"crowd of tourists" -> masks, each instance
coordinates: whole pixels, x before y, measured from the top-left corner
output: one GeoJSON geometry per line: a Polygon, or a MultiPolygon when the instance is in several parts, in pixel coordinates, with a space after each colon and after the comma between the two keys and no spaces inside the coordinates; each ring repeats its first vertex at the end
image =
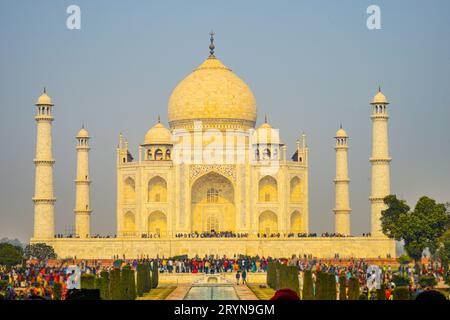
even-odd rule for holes
{"type": "MultiPolygon", "coordinates": [[[[0,265],[0,299],[50,299],[52,295],[52,288],[54,283],[58,282],[62,284],[64,296],[67,291],[68,279],[70,275],[69,266],[76,264],[82,272],[97,275],[104,270],[110,270],[118,265],[113,265],[111,260],[85,261],[75,261],[67,260],[51,264],[42,262],[38,263],[27,262],[26,265],[9,268],[0,265]]],[[[248,257],[242,256],[226,257],[210,256],[189,258],[184,256],[169,258],[161,257],[157,258],[143,257],[139,259],[128,260],[123,257],[115,256],[115,263],[119,262],[123,266],[128,265],[135,269],[139,263],[148,263],[151,267],[156,260],[160,273],[203,273],[207,274],[224,273],[235,273],[237,281],[244,281],[252,273],[258,273],[267,272],[268,263],[275,260],[269,257],[248,257]]],[[[366,293],[369,298],[373,298],[369,283],[373,266],[364,259],[326,260],[317,259],[309,255],[304,255],[299,257],[293,257],[289,259],[275,259],[282,263],[291,266],[297,266],[300,274],[307,270],[313,270],[313,279],[317,271],[321,271],[336,274],[336,283],[343,274],[347,280],[353,277],[358,277],[362,293],[366,293]]],[[[389,265],[380,265],[378,269],[380,282],[386,290],[386,298],[390,299],[395,285],[393,280],[394,274],[401,274],[410,279],[410,290],[414,293],[420,292],[421,288],[418,281],[420,275],[426,275],[434,277],[438,281],[443,280],[445,271],[440,264],[426,264],[418,271],[412,266],[401,265],[394,268],[389,265]]]]}
{"type": "MultiPolygon", "coordinates": [[[[59,233],[54,235],[54,238],[80,238],[80,236],[76,234],[72,233],[68,234],[63,234],[59,233]]],[[[94,235],[90,235],[90,238],[116,238],[116,235],[110,235],[92,234],[94,235]]]]}
{"type": "MultiPolygon", "coordinates": [[[[201,232],[179,233],[175,234],[175,238],[246,238],[250,237],[250,233],[238,233],[231,231],[215,231],[213,230],[209,232],[201,232]]],[[[338,233],[331,233],[325,232],[320,234],[316,233],[291,232],[289,233],[264,233],[260,232],[255,235],[259,238],[297,238],[320,237],[332,238],[339,237],[351,237],[351,236],[338,233]]],[[[159,233],[143,233],[139,237],[146,239],[158,239],[164,237],[159,233]]],[[[58,238],[79,238],[79,235],[73,233],[67,234],[58,233],[53,237],[58,238]]],[[[105,235],[95,234],[90,236],[92,238],[116,238],[118,235],[105,235]]],[[[370,237],[371,233],[364,233],[360,236],[365,237],[370,237]]],[[[124,236],[133,236],[136,234],[132,233],[129,235],[124,236]]]]}
{"type": "Polygon", "coordinates": [[[247,233],[237,233],[230,231],[223,231],[217,232],[213,230],[209,232],[202,232],[182,233],[178,233],[174,236],[177,238],[246,238],[250,235],[247,233]]]}

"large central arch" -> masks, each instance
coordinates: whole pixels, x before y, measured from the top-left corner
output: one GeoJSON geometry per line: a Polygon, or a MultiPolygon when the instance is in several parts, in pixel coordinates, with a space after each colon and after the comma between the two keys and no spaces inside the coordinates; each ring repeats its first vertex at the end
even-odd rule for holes
{"type": "Polygon", "coordinates": [[[210,172],[197,179],[191,187],[191,231],[203,232],[213,230],[218,231],[236,231],[236,212],[234,202],[234,188],[232,182],[224,176],[214,172],[210,172]]]}

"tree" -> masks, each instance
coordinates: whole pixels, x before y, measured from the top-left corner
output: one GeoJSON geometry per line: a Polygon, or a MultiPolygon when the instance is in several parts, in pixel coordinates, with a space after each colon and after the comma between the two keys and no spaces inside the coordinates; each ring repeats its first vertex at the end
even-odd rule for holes
{"type": "Polygon", "coordinates": [[[402,286],[409,286],[411,282],[410,278],[402,274],[395,274],[392,279],[392,281],[397,287],[402,286]]]}
{"type": "Polygon", "coordinates": [[[22,248],[8,243],[0,243],[0,265],[4,265],[8,267],[9,268],[10,267],[21,263],[23,258],[23,252],[22,248]]]}
{"type": "Polygon", "coordinates": [[[151,276],[152,284],[152,288],[156,288],[158,287],[159,277],[159,265],[157,260],[155,260],[153,261],[152,274],[152,278],[151,276]]]}
{"type": "Polygon", "coordinates": [[[336,278],[335,274],[331,273],[330,273],[328,277],[329,277],[329,290],[328,299],[331,300],[336,300],[337,298],[336,280],[336,278]]]}
{"type": "Polygon", "coordinates": [[[298,271],[298,267],[296,266],[288,266],[287,269],[287,277],[288,279],[287,284],[287,288],[288,288],[294,291],[298,294],[299,294],[299,284],[298,271]]]}
{"type": "Polygon", "coordinates": [[[142,297],[144,293],[145,281],[145,266],[142,264],[137,264],[136,268],[137,276],[137,283],[136,287],[137,291],[137,295],[140,297],[142,297]]]}
{"type": "Polygon", "coordinates": [[[55,282],[53,285],[53,300],[61,300],[62,298],[62,293],[63,287],[62,289],[62,284],[58,282],[55,282]]]}
{"type": "Polygon", "coordinates": [[[135,271],[131,269],[130,268],[129,275],[129,292],[128,294],[129,300],[135,300],[137,296],[136,295],[136,284],[135,271]]]}
{"type": "Polygon", "coordinates": [[[357,277],[352,276],[349,281],[348,300],[358,300],[360,295],[360,291],[359,280],[357,277]]]}
{"type": "Polygon", "coordinates": [[[437,281],[435,277],[431,275],[423,275],[419,277],[419,281],[418,282],[422,288],[430,288],[432,289],[437,283],[437,281]]]}
{"type": "Polygon", "coordinates": [[[142,292],[146,293],[150,292],[150,291],[152,287],[152,282],[150,266],[148,263],[145,263],[144,266],[143,271],[144,269],[144,291],[142,292]]]}
{"type": "Polygon", "coordinates": [[[26,246],[25,250],[25,254],[24,254],[26,258],[35,258],[39,260],[55,259],[58,257],[57,256],[54,251],[53,247],[49,246],[44,243],[39,243],[35,244],[30,244],[26,246]]]}
{"type": "Polygon", "coordinates": [[[121,278],[122,296],[122,300],[135,300],[136,298],[136,286],[135,279],[134,270],[132,270],[130,266],[126,266],[122,268],[121,278]]]}
{"type": "Polygon", "coordinates": [[[438,257],[441,259],[441,263],[444,270],[444,279],[446,283],[450,280],[447,276],[449,268],[450,256],[450,229],[448,229],[442,236],[440,239],[440,246],[437,253],[438,257]]]}
{"type": "Polygon", "coordinates": [[[110,273],[110,296],[112,300],[123,300],[122,296],[122,292],[121,273],[120,269],[113,269],[110,273]]]}
{"type": "Polygon", "coordinates": [[[400,200],[394,195],[385,196],[384,202],[388,208],[382,212],[381,222],[383,233],[390,238],[400,241],[403,240],[405,249],[409,256],[415,260],[416,265],[421,258],[423,252],[427,247],[434,254],[439,246],[439,239],[450,226],[450,216],[447,210],[447,204],[439,204],[434,200],[424,196],[419,199],[413,211],[412,212],[404,200],[400,200]]]}
{"type": "Polygon", "coordinates": [[[346,289],[346,277],[343,275],[342,274],[339,278],[339,300],[347,300],[346,289]]]}
{"type": "Polygon", "coordinates": [[[322,271],[318,270],[317,269],[315,276],[315,285],[314,292],[315,296],[314,299],[317,300],[321,300],[322,286],[322,282],[321,284],[322,278],[321,273],[322,275],[322,271]]]}
{"type": "Polygon", "coordinates": [[[86,273],[81,275],[81,288],[84,289],[94,289],[96,288],[95,283],[95,276],[92,274],[88,274],[86,273]]]}
{"type": "Polygon", "coordinates": [[[400,287],[396,287],[393,292],[393,299],[396,300],[410,300],[410,297],[409,288],[405,286],[398,286],[400,287]]]}
{"type": "Polygon", "coordinates": [[[313,287],[313,283],[312,274],[311,270],[305,270],[304,273],[303,279],[303,283],[302,300],[314,300],[313,287]]]}
{"type": "Polygon", "coordinates": [[[110,295],[109,284],[109,274],[106,270],[102,270],[100,274],[100,277],[96,277],[95,280],[95,288],[100,290],[100,296],[102,300],[110,300],[109,293],[110,295]]]}

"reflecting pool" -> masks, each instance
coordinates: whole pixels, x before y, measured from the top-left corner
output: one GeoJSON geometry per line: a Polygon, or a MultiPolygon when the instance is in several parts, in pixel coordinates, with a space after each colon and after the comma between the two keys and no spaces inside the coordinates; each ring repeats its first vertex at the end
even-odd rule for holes
{"type": "Polygon", "coordinates": [[[233,286],[221,285],[206,285],[204,286],[200,285],[198,286],[193,286],[188,292],[184,299],[187,300],[239,300],[237,295],[233,286]]]}

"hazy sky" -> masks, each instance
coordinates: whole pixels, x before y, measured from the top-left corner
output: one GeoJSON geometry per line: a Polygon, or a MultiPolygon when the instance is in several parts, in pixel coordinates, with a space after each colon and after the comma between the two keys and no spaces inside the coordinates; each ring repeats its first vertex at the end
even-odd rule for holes
{"type": "Polygon", "coordinates": [[[310,148],[310,229],[317,232],[332,231],[334,227],[334,194],[335,156],[333,137],[341,122],[351,138],[349,158],[352,232],[369,232],[370,155],[371,127],[369,103],[379,84],[390,101],[390,147],[392,159],[391,190],[413,205],[422,194],[443,202],[450,201],[450,136],[448,125],[450,118],[450,1],[213,1],[36,1],[1,0],[0,5],[0,38],[1,42],[0,77],[1,134],[0,145],[0,237],[18,237],[25,242],[33,233],[33,211],[35,134],[34,103],[45,85],[54,101],[54,181],[57,200],[55,213],[56,231],[61,232],[74,223],[75,135],[83,122],[91,133],[92,232],[114,234],[116,228],[115,151],[121,129],[129,140],[134,155],[147,130],[156,122],[158,113],[167,122],[167,102],[173,87],[207,57],[210,29],[216,31],[216,56],[249,84],[257,99],[259,124],[267,113],[271,125],[281,128],[281,137],[288,144],[288,154],[294,153],[295,141],[305,130],[310,148]],[[71,3],[81,6],[81,30],[67,30],[66,25],[66,9],[71,3]],[[381,6],[382,30],[370,30],[366,27],[367,7],[372,4],[381,6]]]}

